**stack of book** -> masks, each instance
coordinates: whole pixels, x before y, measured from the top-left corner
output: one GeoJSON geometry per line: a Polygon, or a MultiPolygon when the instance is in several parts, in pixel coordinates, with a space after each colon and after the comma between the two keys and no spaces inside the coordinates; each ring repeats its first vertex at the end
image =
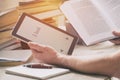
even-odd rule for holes
{"type": "Polygon", "coordinates": [[[60,2],[55,2],[58,0],[54,1],[54,0],[49,1],[43,0],[45,1],[41,0],[34,0],[38,2],[32,2],[34,1],[27,3],[29,2],[19,2],[19,5],[11,9],[5,10],[4,12],[0,13],[0,28],[3,27],[7,26],[16,22],[19,16],[19,14],[20,16],[22,12],[23,14],[23,12],[31,14],[31,15],[38,14],[51,11],[54,10],[58,10],[59,8],[59,6],[60,2]]]}
{"type": "Polygon", "coordinates": [[[41,19],[46,22],[54,25],[57,26],[57,22],[56,24],[58,16],[63,15],[59,9],[59,5],[64,1],[62,0],[34,0],[36,1],[26,2],[19,2],[19,6],[17,8],[19,14],[24,13],[22,12],[28,13],[35,16],[36,17],[40,19],[41,19]]]}
{"type": "Polygon", "coordinates": [[[23,12],[29,13],[29,14],[37,14],[37,13],[41,13],[41,12],[50,11],[50,10],[55,10],[55,9],[58,9],[58,6],[52,3],[47,1],[40,1],[38,2],[38,1],[36,3],[27,3],[25,2],[25,3],[23,2],[24,4],[18,6],[17,9],[19,13],[23,13],[23,12]],[[26,4],[25,3],[26,3],[26,4]]]}
{"type": "Polygon", "coordinates": [[[11,41],[15,42],[15,40],[10,40],[14,38],[11,35],[11,31],[18,19],[21,14],[22,13],[24,12],[32,15],[46,22],[55,26],[59,26],[59,22],[60,23],[64,21],[58,21],[62,18],[59,17],[63,16],[63,15],[59,9],[59,5],[61,4],[62,0],[34,0],[36,1],[23,2],[19,2],[17,6],[11,9],[6,10],[0,13],[0,50],[1,50],[6,47],[7,42],[11,41]]]}
{"type": "Polygon", "coordinates": [[[15,23],[17,20],[19,16],[18,11],[15,9],[11,9],[13,10],[5,11],[3,15],[2,13],[0,16],[0,29],[2,28],[6,28],[5,27],[15,23]]]}
{"type": "Polygon", "coordinates": [[[0,28],[0,51],[3,50],[11,50],[21,48],[20,42],[19,44],[16,39],[14,39],[11,35],[11,30],[13,29],[13,25],[8,25],[10,26],[5,26],[4,28],[0,28]]]}

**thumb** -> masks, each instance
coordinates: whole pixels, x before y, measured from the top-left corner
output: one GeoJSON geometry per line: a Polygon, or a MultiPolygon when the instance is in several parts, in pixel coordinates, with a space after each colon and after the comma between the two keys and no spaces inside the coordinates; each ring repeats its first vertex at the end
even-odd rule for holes
{"type": "Polygon", "coordinates": [[[120,38],[120,32],[113,31],[113,33],[115,36],[119,36],[120,38]]]}

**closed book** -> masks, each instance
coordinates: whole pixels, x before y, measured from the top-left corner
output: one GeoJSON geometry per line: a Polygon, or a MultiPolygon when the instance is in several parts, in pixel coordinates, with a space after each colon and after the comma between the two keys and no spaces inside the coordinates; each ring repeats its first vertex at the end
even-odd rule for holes
{"type": "Polygon", "coordinates": [[[47,5],[45,6],[41,6],[29,8],[21,9],[17,8],[17,9],[19,13],[23,13],[23,12],[31,14],[35,14],[48,11],[58,9],[58,6],[54,5],[47,5]]]}
{"type": "Polygon", "coordinates": [[[16,22],[19,16],[19,14],[17,10],[15,9],[1,16],[0,17],[0,28],[2,28],[6,26],[10,25],[16,22]]]}
{"type": "Polygon", "coordinates": [[[19,1],[19,6],[16,8],[20,9],[24,9],[37,7],[49,5],[51,4],[45,1],[40,1],[42,2],[32,3],[28,2],[30,3],[27,2],[20,2],[19,1]],[[20,3],[24,3],[24,5],[21,5],[20,3]]]}

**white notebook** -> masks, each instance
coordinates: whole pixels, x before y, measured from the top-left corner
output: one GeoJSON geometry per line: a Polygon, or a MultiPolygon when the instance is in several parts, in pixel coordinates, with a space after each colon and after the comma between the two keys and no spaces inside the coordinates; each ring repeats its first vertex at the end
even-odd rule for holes
{"type": "Polygon", "coordinates": [[[69,69],[59,68],[43,69],[37,68],[30,68],[22,66],[15,66],[17,67],[13,67],[6,69],[6,73],[11,74],[22,76],[31,78],[40,79],[46,79],[60,75],[70,72],[69,69]]]}

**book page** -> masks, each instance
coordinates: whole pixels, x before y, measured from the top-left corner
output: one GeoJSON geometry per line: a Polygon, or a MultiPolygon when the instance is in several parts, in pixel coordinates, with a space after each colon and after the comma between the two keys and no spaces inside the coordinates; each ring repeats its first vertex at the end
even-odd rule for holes
{"type": "Polygon", "coordinates": [[[76,3],[74,7],[74,5],[72,6],[75,10],[75,13],[79,14],[77,16],[81,22],[83,26],[87,27],[86,30],[86,31],[88,34],[90,36],[101,33],[102,32],[107,32],[105,31],[110,30],[110,28],[105,26],[109,26],[104,20],[104,19],[100,13],[96,8],[96,6],[95,8],[93,4],[92,6],[92,3],[88,0],[83,0],[85,1],[81,1],[81,3],[76,3]],[[97,30],[96,28],[97,26],[97,30]],[[102,26],[104,27],[101,27],[102,26]]]}
{"type": "Polygon", "coordinates": [[[61,7],[61,9],[67,18],[74,27],[78,33],[87,45],[96,43],[100,41],[107,40],[108,38],[112,38],[113,37],[112,32],[112,28],[109,26],[113,23],[110,24],[110,20],[106,20],[106,19],[102,13],[96,7],[91,1],[92,0],[77,0],[75,1],[71,1],[64,3],[61,7]]]}
{"type": "Polygon", "coordinates": [[[101,8],[103,11],[104,13],[105,11],[106,16],[111,19],[111,20],[117,28],[116,30],[119,29],[120,30],[119,28],[120,24],[120,17],[119,19],[120,15],[120,0],[93,0],[91,1],[95,3],[97,7],[101,8]]]}

